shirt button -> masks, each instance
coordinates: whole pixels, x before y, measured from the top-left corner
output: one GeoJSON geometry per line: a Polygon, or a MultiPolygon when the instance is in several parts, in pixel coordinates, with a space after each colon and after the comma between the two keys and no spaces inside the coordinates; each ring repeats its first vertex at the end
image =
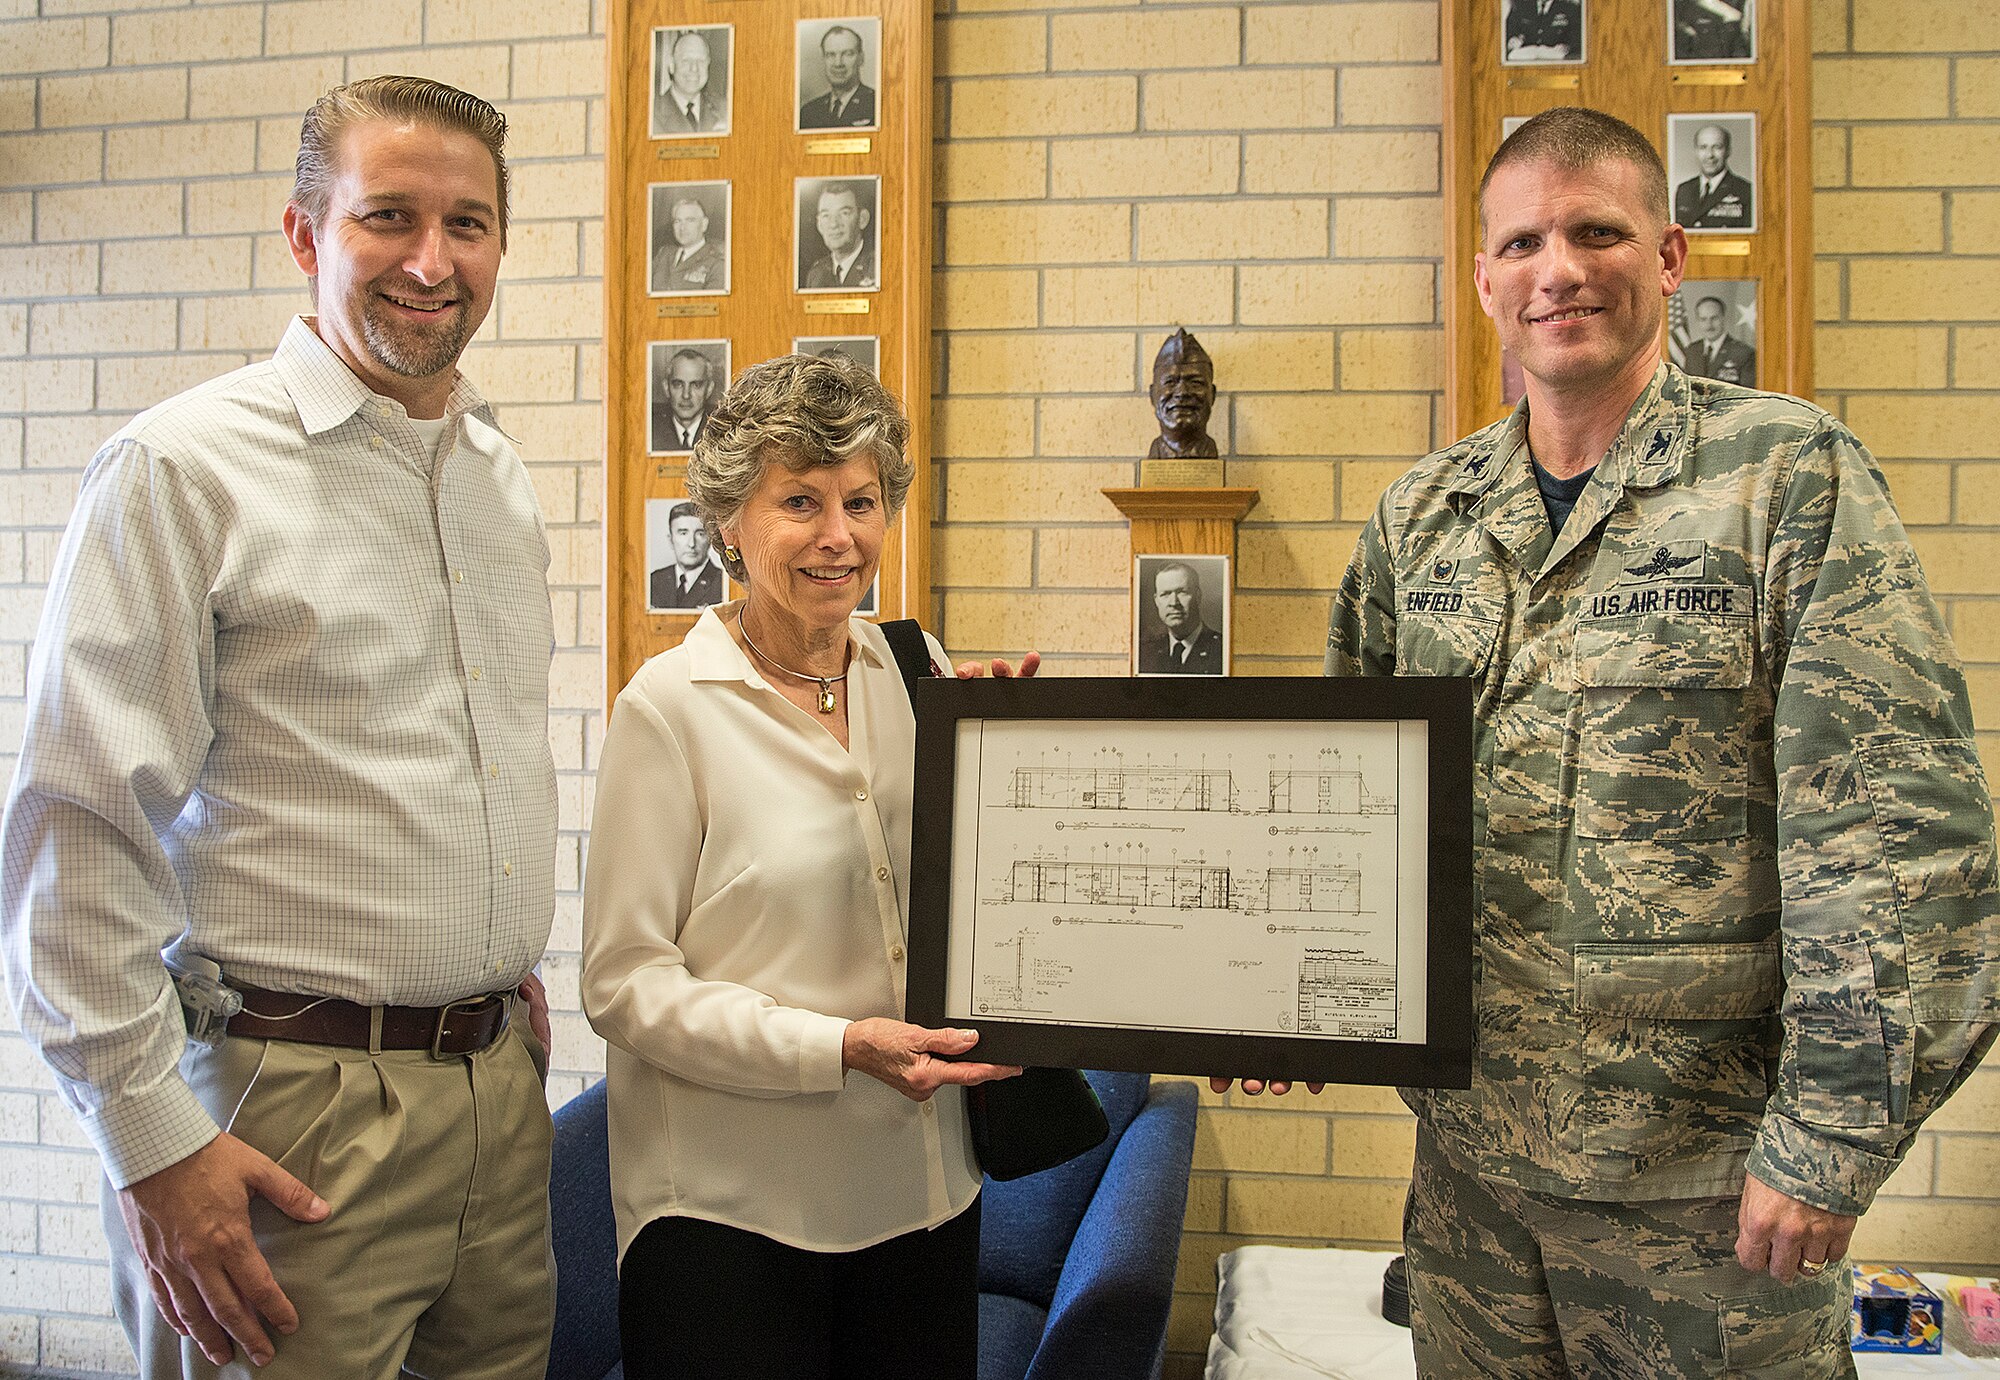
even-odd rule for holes
{"type": "Polygon", "coordinates": [[[855,791],[855,798],[859,801],[866,801],[869,795],[865,789],[855,791]]]}
{"type": "Polygon", "coordinates": [[[384,441],[379,437],[373,437],[371,440],[371,447],[378,449],[384,448],[384,441]]]}
{"type": "Polygon", "coordinates": [[[500,773],[500,769],[497,763],[495,764],[489,764],[489,776],[496,779],[500,773]]]}
{"type": "Polygon", "coordinates": [[[902,945],[896,945],[891,948],[890,955],[893,961],[902,961],[905,956],[905,951],[902,945]]]}
{"type": "Polygon", "coordinates": [[[926,1100],[922,1105],[923,1114],[927,1116],[931,1116],[935,1115],[935,1106],[934,1102],[926,1100]]]}
{"type": "Polygon", "coordinates": [[[502,868],[503,875],[511,877],[512,873],[511,861],[503,861],[502,868]]]}
{"type": "Polygon", "coordinates": [[[479,681],[482,677],[482,668],[475,666],[470,669],[470,678],[474,681],[479,681]]]}
{"type": "Polygon", "coordinates": [[[456,583],[463,583],[465,577],[462,569],[458,569],[453,571],[453,578],[456,583]]]}
{"type": "Polygon", "coordinates": [[[890,871],[885,865],[877,869],[876,875],[879,881],[887,881],[890,876],[890,871]]]}

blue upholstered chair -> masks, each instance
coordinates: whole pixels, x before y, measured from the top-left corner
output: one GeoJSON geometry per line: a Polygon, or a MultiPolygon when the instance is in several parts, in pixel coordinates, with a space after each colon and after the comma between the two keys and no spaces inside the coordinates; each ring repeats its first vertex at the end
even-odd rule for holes
{"type": "Polygon", "coordinates": [[[616,1235],[610,1192],[605,1084],[601,1079],[556,1111],[551,1178],[551,1225],[558,1280],[555,1328],[547,1380],[623,1380],[617,1310],[616,1235]]]}
{"type": "Polygon", "coordinates": [[[1181,1237],[1196,1120],[1196,1091],[1190,1083],[1151,1083],[1145,1074],[1087,1072],[1105,1108],[1112,1133],[1096,1150],[1054,1170],[1006,1183],[988,1181],[983,1192],[979,1380],[1155,1380],[1162,1368],[1169,1308],[1181,1237]]]}
{"type": "MultiPolygon", "coordinates": [[[[1009,1183],[988,1182],[983,1193],[979,1380],[1153,1380],[1160,1374],[1192,1152],[1196,1099],[1193,1087],[1180,1082],[1150,1087],[1146,1075],[1092,1072],[1088,1075],[1107,1111],[1112,1133],[1098,1149],[1056,1170],[1009,1183]]],[[[557,1317],[548,1380],[619,1380],[615,1238],[609,1192],[604,1089],[600,1082],[557,1111],[551,1191],[554,1247],[558,1265],[557,1317]]]]}

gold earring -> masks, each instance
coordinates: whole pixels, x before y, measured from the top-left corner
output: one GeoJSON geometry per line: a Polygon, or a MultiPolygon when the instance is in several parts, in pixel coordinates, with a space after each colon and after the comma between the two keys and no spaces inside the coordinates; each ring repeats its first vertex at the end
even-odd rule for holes
{"type": "Polygon", "coordinates": [[[722,553],[725,559],[732,563],[740,563],[740,551],[734,546],[724,543],[722,553]]]}

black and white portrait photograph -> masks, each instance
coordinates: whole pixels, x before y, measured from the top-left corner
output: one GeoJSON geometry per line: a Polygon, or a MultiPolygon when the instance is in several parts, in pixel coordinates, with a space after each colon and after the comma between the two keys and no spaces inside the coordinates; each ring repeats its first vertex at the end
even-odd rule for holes
{"type": "Polygon", "coordinates": [[[650,247],[649,296],[721,295],[729,291],[729,236],[731,185],[725,181],[650,184],[648,243],[650,247]]]}
{"type": "Polygon", "coordinates": [[[1526,122],[1529,117],[1503,117],[1501,123],[1502,142],[1509,138],[1526,122]]]}
{"type": "Polygon", "coordinates": [[[796,26],[796,87],[797,129],[801,132],[828,130],[871,130],[879,127],[879,98],[881,62],[881,24],[878,17],[799,20],[796,26]]]}
{"type": "Polygon", "coordinates": [[[858,616],[874,616],[880,612],[880,592],[881,576],[879,570],[854,611],[858,616]]]}
{"type": "Polygon", "coordinates": [[[651,498],[646,501],[646,529],[647,607],[649,612],[696,611],[726,601],[727,579],[718,554],[714,551],[711,537],[693,502],[681,498],[651,498]]]}
{"type": "Polygon", "coordinates": [[[1586,0],[1502,0],[1502,64],[1508,66],[1582,63],[1585,59],[1586,0]]]}
{"type": "Polygon", "coordinates": [[[727,24],[689,28],[658,27],[652,30],[652,80],[653,102],[650,134],[653,139],[690,138],[729,134],[733,63],[733,27],[727,24]]]}
{"type": "Polygon", "coordinates": [[[1229,630],[1227,624],[1230,558],[1217,555],[1144,555],[1135,558],[1134,587],[1134,669],[1139,676],[1220,676],[1229,673],[1229,630]]]}
{"type": "Polygon", "coordinates": [[[1674,363],[1690,374],[1747,387],[1757,387],[1756,349],[1757,341],[1757,283],[1753,280],[1684,280],[1678,292],[1670,299],[1668,313],[1669,355],[1674,363]]]}
{"type": "Polygon", "coordinates": [[[878,239],[879,176],[841,178],[796,178],[796,290],[803,292],[842,292],[879,290],[878,239]]]}
{"type": "Polygon", "coordinates": [[[729,380],[730,342],[725,339],[688,341],[657,341],[649,343],[647,355],[648,397],[650,401],[649,455],[689,454],[729,380]]]}
{"type": "Polygon", "coordinates": [[[1669,26],[1669,59],[1672,64],[1747,63],[1755,61],[1755,0],[1665,0],[1669,26]]]}
{"type": "Polygon", "coordinates": [[[1757,163],[1755,114],[1669,115],[1667,158],[1675,220],[1690,232],[1753,232],[1757,227],[1755,178],[1757,163]]]}
{"type": "Polygon", "coordinates": [[[879,338],[874,336],[840,336],[836,337],[795,337],[793,343],[794,352],[825,357],[837,355],[849,358],[879,378],[879,338]]]}

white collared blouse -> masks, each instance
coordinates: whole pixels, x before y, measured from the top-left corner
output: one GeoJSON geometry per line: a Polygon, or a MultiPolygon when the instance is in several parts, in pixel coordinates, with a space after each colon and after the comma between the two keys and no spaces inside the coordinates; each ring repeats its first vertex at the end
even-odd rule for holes
{"type": "Polygon", "coordinates": [[[879,628],[854,618],[847,695],[850,749],[767,682],[728,635],[734,603],[707,610],[682,645],[648,661],[618,697],[602,750],[586,880],[582,996],[591,1023],[607,1039],[611,1177],[620,1255],[648,1222],[682,1214],[749,1230],[801,1249],[854,1250],[950,1219],[969,1205],[981,1184],[957,1087],[918,1105],[870,1077],[841,1068],[845,1026],[864,1017],[902,1018],[906,990],[907,894],[914,771],[914,717],[897,667],[879,628]]]}

